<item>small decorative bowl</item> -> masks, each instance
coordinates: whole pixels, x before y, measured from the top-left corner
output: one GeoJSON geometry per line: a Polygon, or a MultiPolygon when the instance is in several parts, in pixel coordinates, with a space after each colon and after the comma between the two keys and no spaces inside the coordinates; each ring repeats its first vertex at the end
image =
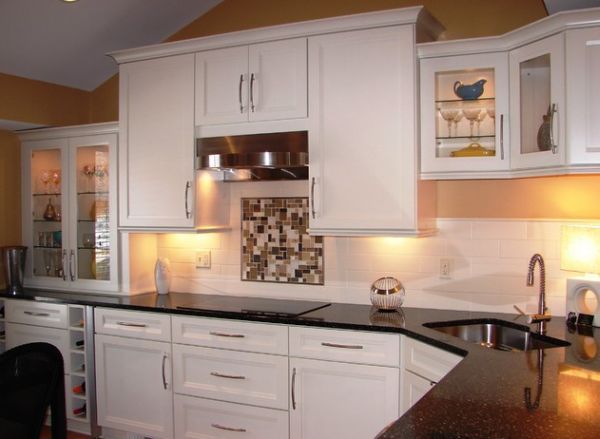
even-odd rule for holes
{"type": "Polygon", "coordinates": [[[372,284],[370,292],[370,299],[372,304],[377,308],[381,310],[396,310],[401,308],[405,295],[405,290],[400,281],[392,277],[384,277],[378,279],[372,284]]]}

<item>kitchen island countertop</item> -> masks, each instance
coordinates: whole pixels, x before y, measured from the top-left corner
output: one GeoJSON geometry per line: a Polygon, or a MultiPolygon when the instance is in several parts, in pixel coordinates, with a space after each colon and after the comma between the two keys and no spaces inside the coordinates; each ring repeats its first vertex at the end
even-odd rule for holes
{"type": "Polygon", "coordinates": [[[258,316],[229,311],[202,311],[182,310],[177,307],[203,300],[202,294],[172,293],[162,296],[151,294],[123,296],[81,293],[68,293],[40,290],[27,290],[18,297],[0,293],[0,297],[190,315],[195,315],[285,324],[400,333],[465,357],[456,367],[404,415],[387,427],[379,435],[380,439],[411,438],[452,439],[465,438],[562,438],[571,436],[579,438],[600,438],[600,329],[577,330],[567,328],[564,317],[556,316],[548,324],[548,336],[568,341],[571,346],[524,352],[507,352],[485,348],[423,326],[422,323],[474,319],[499,319],[526,326],[525,319],[516,315],[506,314],[413,308],[404,308],[399,312],[381,312],[367,305],[341,304],[336,303],[298,317],[258,316]]]}

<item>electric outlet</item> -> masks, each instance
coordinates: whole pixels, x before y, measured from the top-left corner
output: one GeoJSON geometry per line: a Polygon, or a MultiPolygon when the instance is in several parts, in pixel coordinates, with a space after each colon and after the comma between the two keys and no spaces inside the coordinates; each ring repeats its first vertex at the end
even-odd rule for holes
{"type": "Polygon", "coordinates": [[[442,279],[447,279],[451,278],[450,274],[451,270],[451,260],[446,258],[442,258],[441,260],[440,258],[440,268],[439,277],[442,279]]]}
{"type": "Polygon", "coordinates": [[[196,251],[195,262],[196,269],[197,268],[210,268],[211,266],[211,255],[210,250],[203,250],[201,251],[196,251]]]}

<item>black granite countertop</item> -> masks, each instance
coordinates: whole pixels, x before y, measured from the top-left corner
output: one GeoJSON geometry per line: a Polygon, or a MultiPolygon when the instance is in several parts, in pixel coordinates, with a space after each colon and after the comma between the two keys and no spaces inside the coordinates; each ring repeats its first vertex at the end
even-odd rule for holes
{"type": "Polygon", "coordinates": [[[401,333],[430,344],[464,356],[464,360],[459,364],[403,416],[389,426],[379,437],[383,439],[408,438],[452,439],[483,438],[600,438],[600,329],[584,331],[568,330],[563,317],[555,317],[549,322],[547,335],[569,342],[571,346],[524,352],[506,352],[485,348],[423,326],[423,323],[481,318],[505,320],[518,325],[527,326],[523,318],[516,315],[476,312],[404,308],[400,312],[384,313],[366,305],[334,304],[295,318],[247,315],[230,311],[190,311],[176,308],[203,299],[201,295],[173,293],[163,296],[148,294],[132,296],[101,295],[85,293],[65,293],[29,289],[21,296],[0,295],[0,297],[119,308],[299,325],[401,333]],[[526,403],[525,389],[530,389],[530,404],[526,403]]]}

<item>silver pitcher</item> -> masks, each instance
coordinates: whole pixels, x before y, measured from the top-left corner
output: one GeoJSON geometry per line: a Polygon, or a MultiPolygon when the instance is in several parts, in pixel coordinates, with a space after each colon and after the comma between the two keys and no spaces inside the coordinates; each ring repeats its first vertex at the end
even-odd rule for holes
{"type": "Polygon", "coordinates": [[[6,286],[6,292],[10,294],[18,294],[23,292],[23,282],[27,247],[21,246],[6,246],[2,248],[3,263],[6,286]]]}

